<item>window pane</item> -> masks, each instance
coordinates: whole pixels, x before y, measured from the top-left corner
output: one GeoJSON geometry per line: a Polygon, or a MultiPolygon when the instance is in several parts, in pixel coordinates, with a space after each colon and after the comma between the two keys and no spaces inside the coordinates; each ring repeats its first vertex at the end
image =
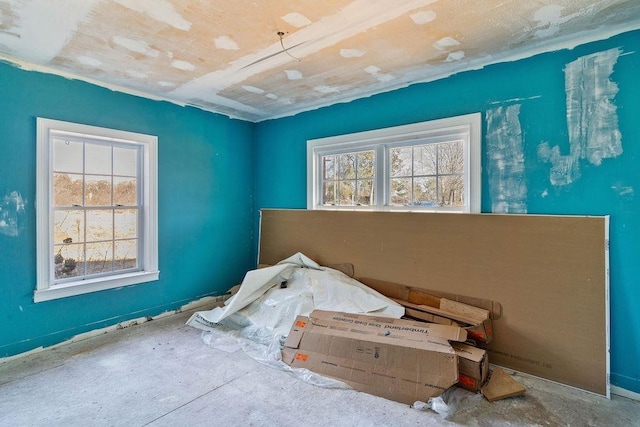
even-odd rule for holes
{"type": "Polygon", "coordinates": [[[323,156],[322,158],[323,170],[323,179],[326,180],[331,179],[335,179],[335,156],[323,156]]]}
{"type": "Polygon", "coordinates": [[[64,139],[53,139],[53,170],[58,172],[79,173],[83,173],[83,144],[79,142],[65,141],[64,139]]]}
{"type": "Polygon", "coordinates": [[[137,267],[137,246],[138,240],[130,240],[116,241],[115,245],[115,249],[114,270],[122,270],[137,267]]]}
{"type": "Polygon", "coordinates": [[[357,196],[356,200],[358,205],[369,206],[373,205],[374,199],[373,180],[357,180],[357,196]]]}
{"type": "Polygon", "coordinates": [[[83,184],[83,176],[81,175],[58,173],[53,173],[53,203],[55,207],[66,206],[82,206],[83,184]]]}
{"type": "Polygon", "coordinates": [[[411,200],[411,178],[396,178],[391,180],[391,185],[390,204],[397,206],[405,206],[410,204],[411,200]]]}
{"type": "Polygon", "coordinates": [[[137,149],[130,149],[117,147],[113,147],[113,174],[118,175],[132,177],[137,177],[138,164],[137,161],[137,149]]]}
{"type": "Polygon", "coordinates": [[[337,205],[344,205],[351,206],[355,205],[355,181],[339,181],[338,184],[338,196],[337,194],[338,201],[337,205]]]}
{"type": "Polygon", "coordinates": [[[460,140],[455,142],[447,143],[438,145],[438,154],[439,174],[462,174],[464,170],[464,153],[463,144],[460,140]]]}
{"type": "Polygon", "coordinates": [[[137,206],[137,180],[134,178],[129,178],[113,177],[114,187],[113,201],[114,205],[133,206],[137,206]]]}
{"type": "Polygon", "coordinates": [[[335,194],[336,186],[335,182],[323,182],[323,196],[322,205],[336,205],[336,198],[335,194]]]}
{"type": "Polygon", "coordinates": [[[358,179],[367,178],[374,178],[375,162],[375,151],[365,151],[357,154],[357,174],[358,179]]]}
{"type": "Polygon", "coordinates": [[[412,147],[404,147],[402,148],[395,148],[390,150],[390,159],[391,163],[390,168],[390,172],[392,177],[411,176],[412,166],[412,147]]]}
{"type": "Polygon", "coordinates": [[[85,173],[92,174],[104,175],[112,173],[111,160],[111,145],[102,145],[89,143],[85,143],[85,173]]]}
{"type": "Polygon", "coordinates": [[[346,153],[338,156],[338,179],[355,179],[356,176],[355,171],[355,163],[356,157],[354,153],[346,153]]]}
{"type": "Polygon", "coordinates": [[[66,244],[64,245],[54,245],[54,262],[55,278],[57,279],[80,276],[84,274],[83,265],[84,258],[83,253],[83,244],[66,244]]]}
{"type": "Polygon", "coordinates": [[[437,171],[437,146],[434,144],[428,144],[414,147],[414,170],[413,172],[415,176],[436,175],[437,171]]]}
{"type": "Polygon", "coordinates": [[[117,209],[114,213],[114,239],[120,239],[133,238],[137,237],[137,209],[117,209]]]}
{"type": "Polygon", "coordinates": [[[452,175],[448,176],[443,176],[439,178],[439,197],[441,206],[446,206],[457,207],[464,206],[464,180],[462,175],[452,175]]]}
{"type": "Polygon", "coordinates": [[[438,206],[436,191],[436,177],[419,177],[414,179],[413,192],[413,201],[412,205],[417,206],[438,206]]]}
{"type": "Polygon", "coordinates": [[[54,244],[69,243],[80,243],[84,242],[84,213],[80,210],[56,210],[54,213],[54,244]]]}
{"type": "Polygon", "coordinates": [[[113,242],[99,242],[97,243],[86,243],[86,274],[95,274],[113,271],[113,242]]]}
{"type": "Polygon", "coordinates": [[[85,206],[111,206],[111,176],[91,176],[85,175],[85,206]]]}
{"type": "Polygon", "coordinates": [[[86,210],[86,242],[92,242],[113,239],[113,211],[109,210],[86,210]]]}

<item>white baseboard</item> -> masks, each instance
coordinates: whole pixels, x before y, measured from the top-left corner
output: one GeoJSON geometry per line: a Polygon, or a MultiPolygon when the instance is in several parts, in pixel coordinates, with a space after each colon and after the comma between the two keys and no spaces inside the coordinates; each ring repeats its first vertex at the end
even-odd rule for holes
{"type": "Polygon", "coordinates": [[[638,401],[640,401],[640,393],[633,392],[629,390],[616,386],[611,385],[611,393],[616,395],[638,401]]]}
{"type": "Polygon", "coordinates": [[[225,300],[231,295],[222,295],[224,296],[206,297],[188,303],[175,310],[166,311],[155,316],[149,316],[132,319],[113,325],[106,327],[92,330],[77,335],[68,340],[45,347],[38,347],[28,351],[8,357],[0,358],[0,363],[8,362],[20,358],[38,353],[47,350],[54,349],[93,337],[117,330],[126,328],[144,323],[151,320],[156,320],[183,312],[193,310],[200,308],[211,308],[217,305],[223,305],[225,300]]]}

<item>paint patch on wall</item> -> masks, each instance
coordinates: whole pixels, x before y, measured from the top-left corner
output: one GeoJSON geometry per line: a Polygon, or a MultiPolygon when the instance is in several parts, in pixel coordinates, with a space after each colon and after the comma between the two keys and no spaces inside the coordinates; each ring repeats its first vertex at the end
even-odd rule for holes
{"type": "Polygon", "coordinates": [[[299,80],[303,78],[303,77],[302,73],[296,70],[284,70],[284,71],[286,75],[289,80],[299,80]]]}
{"type": "Polygon", "coordinates": [[[620,183],[617,183],[611,187],[613,191],[617,193],[620,196],[629,199],[633,198],[634,194],[634,188],[630,186],[626,186],[620,183]]]}
{"type": "Polygon", "coordinates": [[[187,61],[181,60],[173,60],[171,64],[171,66],[177,69],[184,71],[191,71],[195,70],[195,65],[187,61]]]}
{"type": "Polygon", "coordinates": [[[421,11],[410,15],[410,17],[416,25],[424,25],[435,20],[437,16],[435,12],[431,11],[421,11]]]}
{"type": "Polygon", "coordinates": [[[396,79],[394,78],[396,77],[391,74],[385,73],[381,73],[379,68],[375,66],[371,65],[364,68],[365,73],[366,72],[377,79],[378,81],[383,82],[392,81],[390,80],[396,79]]]}
{"type": "Polygon", "coordinates": [[[140,72],[136,70],[126,70],[125,73],[129,76],[135,78],[142,79],[146,79],[147,77],[148,76],[144,73],[140,72]]]}
{"type": "Polygon", "coordinates": [[[613,101],[619,90],[617,84],[610,80],[613,69],[621,53],[621,49],[617,48],[582,57],[568,64],[565,70],[565,83],[569,140],[569,155],[563,155],[558,146],[551,147],[549,142],[542,142],[538,148],[538,156],[541,161],[551,163],[550,181],[553,185],[560,186],[571,184],[580,177],[580,160],[586,160],[596,166],[601,166],[603,159],[616,157],[623,153],[616,106],[613,101]]]}
{"type": "Polygon", "coordinates": [[[447,58],[446,58],[445,62],[449,62],[458,61],[464,59],[465,55],[464,51],[456,51],[448,54],[447,58]]]}
{"type": "Polygon", "coordinates": [[[300,28],[311,24],[311,22],[308,18],[301,14],[297,12],[293,12],[285,15],[280,18],[294,27],[300,28]]]}
{"type": "Polygon", "coordinates": [[[314,86],[314,90],[321,93],[326,94],[335,93],[339,93],[340,91],[339,87],[335,87],[324,85],[314,86]]]}
{"type": "Polygon", "coordinates": [[[362,57],[365,53],[365,51],[360,49],[341,49],[340,51],[340,55],[345,58],[347,58],[362,57]]]}
{"type": "Polygon", "coordinates": [[[440,50],[444,50],[449,47],[457,46],[461,43],[459,41],[451,37],[446,37],[442,38],[432,45],[437,49],[440,50]]]}
{"type": "Polygon", "coordinates": [[[155,20],[169,25],[177,29],[185,31],[190,30],[192,24],[183,18],[175,9],[172,3],[166,0],[113,0],[117,3],[131,10],[145,14],[155,20]]]}
{"type": "Polygon", "coordinates": [[[527,195],[527,187],[525,177],[525,168],[522,133],[519,117],[520,111],[520,103],[505,107],[501,106],[486,112],[487,131],[486,138],[486,145],[488,165],[489,187],[492,204],[492,213],[527,213],[526,199],[527,195]]]}
{"type": "Polygon", "coordinates": [[[92,67],[98,67],[102,65],[102,61],[99,60],[95,58],[87,56],[78,56],[77,59],[80,64],[92,67]]]}
{"type": "Polygon", "coordinates": [[[157,50],[149,46],[147,42],[139,40],[134,40],[129,38],[118,36],[114,36],[112,39],[115,44],[124,48],[131,51],[142,54],[149,57],[158,57],[160,52],[157,50]]]}
{"type": "Polygon", "coordinates": [[[19,233],[22,228],[23,216],[24,216],[26,200],[23,199],[20,193],[16,191],[9,192],[0,201],[0,234],[12,237],[18,236],[19,233]]]}
{"type": "Polygon", "coordinates": [[[263,94],[265,92],[264,90],[253,86],[247,85],[243,85],[242,88],[246,91],[253,93],[259,94],[263,94]]]}
{"type": "Polygon", "coordinates": [[[216,38],[215,37],[214,41],[216,48],[226,50],[238,50],[239,48],[238,44],[228,36],[221,36],[216,38]]]}

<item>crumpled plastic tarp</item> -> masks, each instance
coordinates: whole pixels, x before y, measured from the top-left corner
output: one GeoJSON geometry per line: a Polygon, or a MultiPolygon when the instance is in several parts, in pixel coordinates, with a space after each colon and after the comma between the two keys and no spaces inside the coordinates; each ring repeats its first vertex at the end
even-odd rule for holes
{"type": "Polygon", "coordinates": [[[188,325],[205,330],[209,330],[222,323],[228,326],[239,328],[252,325],[270,332],[276,332],[283,336],[287,335],[297,315],[308,315],[315,309],[401,318],[404,314],[404,308],[383,295],[339,271],[326,267],[322,267],[301,252],[272,266],[250,271],[246,275],[237,293],[225,302],[225,306],[208,311],[197,312],[187,321],[188,325]],[[286,282],[286,287],[281,288],[282,282],[286,282]]]}

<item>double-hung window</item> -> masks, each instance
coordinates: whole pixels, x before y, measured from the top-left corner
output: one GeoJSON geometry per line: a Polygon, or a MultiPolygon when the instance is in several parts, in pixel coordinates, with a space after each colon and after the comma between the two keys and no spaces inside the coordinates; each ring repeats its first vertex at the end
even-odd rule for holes
{"type": "Polygon", "coordinates": [[[312,140],[307,143],[307,157],[308,209],[394,210],[415,211],[480,212],[480,148],[481,120],[479,113],[461,116],[371,131],[312,140]]]}
{"type": "Polygon", "coordinates": [[[148,135],[38,118],[37,173],[37,248],[38,282],[34,298],[36,302],[151,281],[158,279],[157,244],[157,137],[148,135]]]}

